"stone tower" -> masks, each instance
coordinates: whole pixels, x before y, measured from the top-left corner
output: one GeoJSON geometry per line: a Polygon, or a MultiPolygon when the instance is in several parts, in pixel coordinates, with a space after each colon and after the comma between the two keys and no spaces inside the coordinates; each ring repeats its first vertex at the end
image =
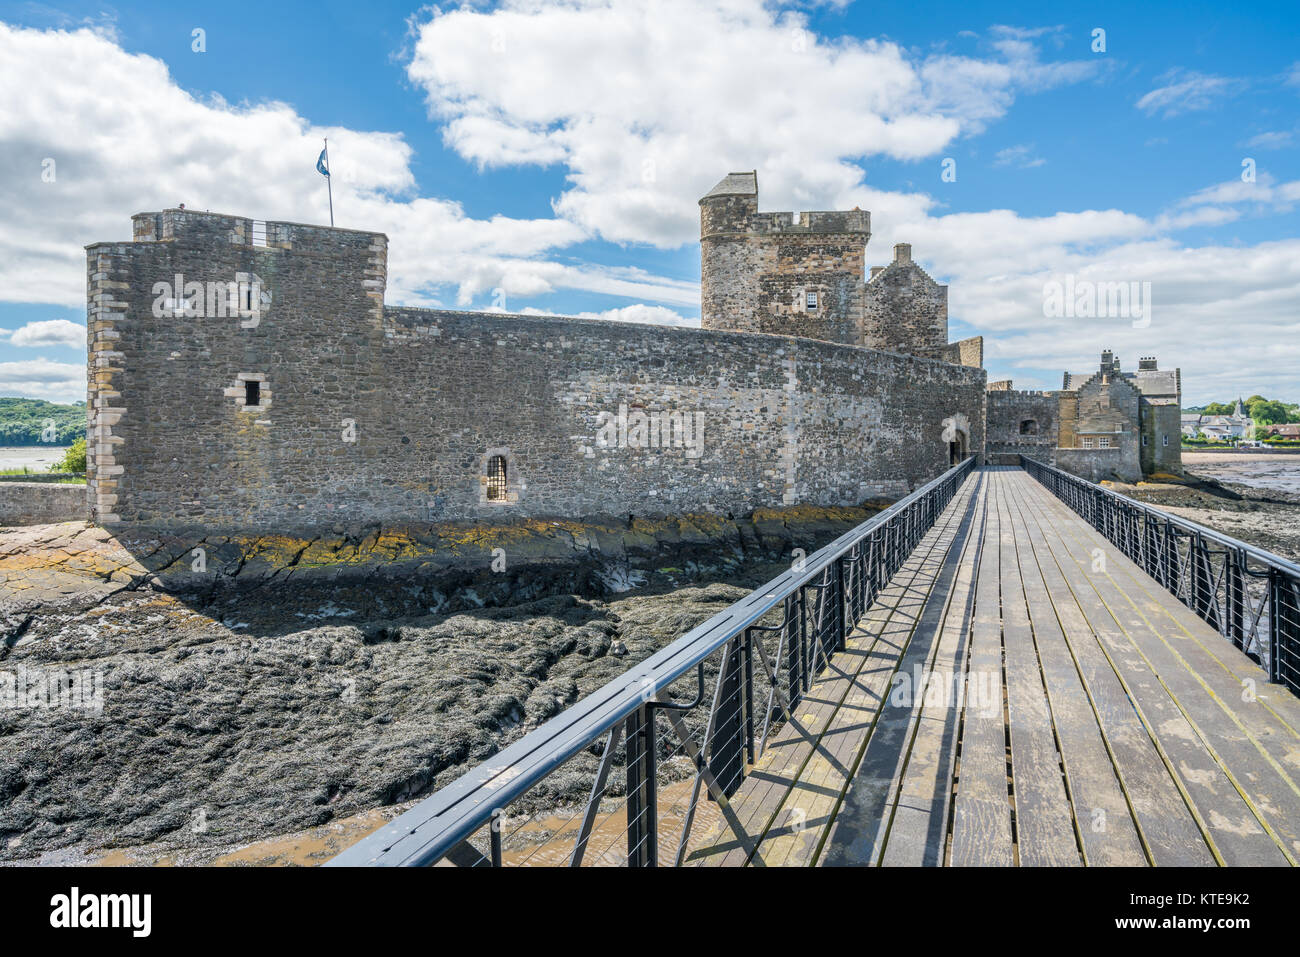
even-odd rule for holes
{"type": "Polygon", "coordinates": [[[865,248],[870,235],[870,213],[860,210],[836,212],[758,212],[757,172],[731,173],[701,199],[702,321],[703,328],[802,336],[845,344],[860,344],[865,248]]]}

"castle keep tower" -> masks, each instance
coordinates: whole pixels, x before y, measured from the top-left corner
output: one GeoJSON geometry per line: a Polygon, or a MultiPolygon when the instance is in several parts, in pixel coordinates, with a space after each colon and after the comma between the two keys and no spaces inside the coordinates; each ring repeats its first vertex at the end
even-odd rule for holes
{"type": "Polygon", "coordinates": [[[914,261],[910,244],[896,244],[892,263],[871,269],[870,279],[864,279],[865,252],[870,236],[870,213],[862,210],[831,212],[758,212],[757,172],[730,173],[701,199],[702,319],[703,328],[797,336],[923,357],[960,365],[982,368],[982,337],[948,343],[948,291],[914,261]]]}
{"type": "Polygon", "coordinates": [[[804,212],[796,220],[793,212],[758,212],[757,172],[731,173],[701,199],[702,319],[703,328],[802,336],[845,344],[859,344],[866,245],[870,235],[870,213],[859,210],[844,212],[804,212]]]}

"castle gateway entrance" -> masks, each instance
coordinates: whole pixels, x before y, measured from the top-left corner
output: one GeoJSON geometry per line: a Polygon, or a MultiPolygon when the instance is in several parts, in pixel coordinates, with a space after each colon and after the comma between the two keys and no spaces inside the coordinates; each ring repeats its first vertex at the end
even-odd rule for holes
{"type": "Polygon", "coordinates": [[[969,421],[965,415],[959,412],[944,419],[942,423],[942,440],[947,443],[949,466],[957,465],[969,456],[969,421]]]}
{"type": "Polygon", "coordinates": [[[965,460],[968,456],[968,440],[965,432],[955,432],[953,439],[948,442],[949,460],[950,466],[956,465],[965,460]]]}

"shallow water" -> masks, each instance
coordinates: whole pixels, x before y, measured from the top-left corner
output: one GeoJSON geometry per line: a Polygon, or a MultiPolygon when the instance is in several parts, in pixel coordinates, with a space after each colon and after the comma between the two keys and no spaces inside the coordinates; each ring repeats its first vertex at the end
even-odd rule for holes
{"type": "Polygon", "coordinates": [[[1193,472],[1222,482],[1238,483],[1256,488],[1300,493],[1300,454],[1270,453],[1212,453],[1183,451],[1182,456],[1184,467],[1193,472]]]}
{"type": "Polygon", "coordinates": [[[36,446],[0,447],[0,469],[20,468],[25,466],[32,471],[46,471],[50,465],[62,460],[67,450],[66,446],[38,445],[36,446]]]}

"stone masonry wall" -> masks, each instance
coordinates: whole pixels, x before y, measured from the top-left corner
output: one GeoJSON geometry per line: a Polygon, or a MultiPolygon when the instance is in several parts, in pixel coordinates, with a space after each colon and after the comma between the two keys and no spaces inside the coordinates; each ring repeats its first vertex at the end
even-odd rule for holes
{"type": "Polygon", "coordinates": [[[1054,464],[1058,437],[1058,396],[1052,392],[1005,390],[987,392],[987,454],[991,464],[1018,464],[1018,454],[1024,454],[1043,462],[1054,464]]]}
{"type": "Polygon", "coordinates": [[[80,520],[84,522],[88,518],[87,491],[83,485],[40,482],[0,482],[0,526],[23,526],[80,520]]]}
{"type": "Polygon", "coordinates": [[[204,214],[167,212],[169,239],[90,246],[87,268],[115,283],[111,300],[92,301],[91,310],[112,308],[111,326],[91,330],[92,341],[112,342],[112,364],[90,386],[94,420],[104,430],[88,472],[96,521],[156,526],[279,531],[384,522],[501,521],[552,516],[654,516],[693,511],[742,514],[767,505],[855,505],[871,497],[901,495],[948,467],[942,420],[960,413],[971,423],[968,448],[983,449],[983,370],[804,339],[584,320],[382,308],[386,239],[376,234],[266,223],[268,246],[248,244],[243,220],[204,217],[200,242],[188,239],[187,225],[204,214]],[[154,315],[155,286],[180,274],[186,283],[225,282],[239,274],[260,276],[265,294],[258,316],[154,315]],[[507,465],[508,490],[502,502],[487,497],[488,462],[499,454],[507,465]],[[671,424],[651,442],[635,425],[657,414],[671,424]]]}
{"type": "MultiPolygon", "coordinates": [[[[92,293],[88,321],[92,375],[88,399],[92,441],[88,442],[87,481],[94,521],[156,524],[201,523],[219,516],[233,523],[266,508],[262,498],[271,488],[279,492],[274,511],[286,521],[316,505],[337,480],[350,474],[347,456],[352,447],[338,443],[347,409],[372,402],[382,389],[392,387],[380,367],[386,240],[382,235],[280,223],[258,224],[244,218],[172,210],[135,217],[135,243],[99,243],[87,248],[92,293]],[[230,283],[251,294],[255,277],[262,283],[256,303],[233,303],[221,294],[230,283]],[[258,381],[259,404],[246,405],[248,381],[258,381]],[[244,304],[256,308],[252,315],[237,314],[244,304]]],[[[364,497],[370,491],[345,481],[341,490],[364,497]]]]}

